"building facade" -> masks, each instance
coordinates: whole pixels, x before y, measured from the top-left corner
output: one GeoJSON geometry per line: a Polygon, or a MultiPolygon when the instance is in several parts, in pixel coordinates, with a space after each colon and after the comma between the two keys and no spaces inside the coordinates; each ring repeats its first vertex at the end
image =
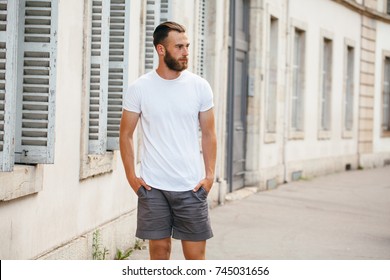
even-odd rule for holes
{"type": "MultiPolygon", "coordinates": [[[[163,20],[174,20],[185,25],[191,42],[190,69],[208,80],[214,92],[218,148],[215,184],[208,198],[212,207],[224,202],[227,194],[246,187],[267,190],[289,181],[352,169],[378,167],[390,164],[390,4],[389,0],[212,0],[66,0],[0,0],[0,259],[89,259],[93,257],[98,232],[102,247],[108,249],[107,258],[114,258],[117,249],[124,250],[136,243],[135,236],[137,199],[126,180],[118,148],[119,128],[123,93],[131,81],[156,67],[157,60],[151,38],[154,27],[163,20]]],[[[142,138],[137,132],[137,151],[142,138]]]]}

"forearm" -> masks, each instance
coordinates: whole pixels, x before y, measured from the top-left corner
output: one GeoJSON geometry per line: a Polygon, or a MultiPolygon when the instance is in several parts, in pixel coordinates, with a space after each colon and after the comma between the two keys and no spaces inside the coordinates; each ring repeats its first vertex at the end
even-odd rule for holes
{"type": "Polygon", "coordinates": [[[135,171],[135,167],[134,146],[134,142],[131,136],[120,137],[120,150],[122,161],[124,166],[127,179],[130,183],[136,176],[135,171]]]}
{"type": "Polygon", "coordinates": [[[206,178],[214,180],[215,172],[216,159],[217,145],[216,136],[214,132],[210,132],[203,135],[202,136],[202,147],[203,157],[205,168],[205,176],[206,178]]]}

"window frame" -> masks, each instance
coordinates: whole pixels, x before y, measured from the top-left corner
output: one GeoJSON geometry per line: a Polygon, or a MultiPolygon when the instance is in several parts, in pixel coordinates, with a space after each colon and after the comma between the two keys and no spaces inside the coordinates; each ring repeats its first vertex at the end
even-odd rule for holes
{"type": "Polygon", "coordinates": [[[342,100],[343,107],[342,124],[342,138],[353,138],[353,132],[356,126],[356,122],[354,118],[355,114],[355,102],[356,98],[355,89],[356,91],[355,83],[356,77],[355,73],[356,57],[356,45],[354,41],[350,39],[344,39],[344,60],[343,83],[343,102],[342,100]],[[347,124],[350,119],[350,127],[347,127],[347,124]],[[352,59],[352,61],[349,60],[352,59]]]}
{"type": "Polygon", "coordinates": [[[39,6],[25,5],[26,0],[17,1],[7,1],[6,18],[6,50],[3,57],[4,65],[4,104],[2,114],[4,118],[3,133],[3,145],[0,155],[0,180],[3,184],[0,190],[0,201],[7,201],[39,192],[43,187],[43,164],[54,163],[54,136],[56,77],[56,71],[58,16],[58,0],[50,0],[50,6],[45,5],[47,3],[35,3],[39,6]],[[19,149],[28,149],[32,153],[17,154],[19,149]],[[40,124],[42,115],[47,115],[47,124],[40,124]],[[42,135],[42,129],[46,132],[44,140],[36,135],[42,135]],[[33,8],[36,12],[27,14],[26,10],[33,8]],[[35,27],[37,19],[41,21],[39,27],[35,27]],[[41,141],[46,141],[45,145],[37,145],[41,141]],[[48,21],[48,10],[50,17],[48,21]],[[19,141],[20,145],[15,144],[19,141]]]}
{"type": "Polygon", "coordinates": [[[1,112],[4,118],[4,124],[2,134],[4,139],[2,149],[0,153],[0,171],[12,171],[15,164],[28,164],[33,165],[54,163],[55,110],[57,41],[58,5],[58,0],[25,5],[31,0],[7,1],[7,16],[6,31],[2,31],[3,40],[5,34],[7,47],[4,53],[5,64],[4,97],[5,103],[1,112]],[[28,13],[28,9],[33,9],[35,13],[28,13]],[[39,20],[39,27],[35,26],[39,20]]]}
{"type": "Polygon", "coordinates": [[[267,46],[266,54],[267,59],[266,64],[267,69],[266,74],[266,84],[265,109],[265,142],[268,143],[276,142],[277,122],[277,108],[278,82],[279,78],[278,75],[279,47],[280,21],[278,17],[270,14],[268,18],[268,30],[269,30],[267,38],[268,39],[267,46]]]}

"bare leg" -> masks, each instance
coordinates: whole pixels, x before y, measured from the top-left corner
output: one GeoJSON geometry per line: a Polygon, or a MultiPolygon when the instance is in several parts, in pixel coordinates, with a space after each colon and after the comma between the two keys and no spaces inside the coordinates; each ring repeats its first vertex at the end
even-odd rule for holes
{"type": "Polygon", "coordinates": [[[170,259],[171,249],[171,239],[169,236],[168,238],[156,240],[150,240],[149,243],[149,249],[150,259],[153,260],[168,260],[170,259]]]}
{"type": "Polygon", "coordinates": [[[205,260],[206,242],[207,241],[186,241],[182,240],[182,243],[183,253],[186,260],[205,260]]]}

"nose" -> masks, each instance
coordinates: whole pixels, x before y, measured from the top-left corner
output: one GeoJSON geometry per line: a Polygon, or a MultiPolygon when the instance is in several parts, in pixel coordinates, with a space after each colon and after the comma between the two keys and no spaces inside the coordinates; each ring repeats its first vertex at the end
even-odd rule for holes
{"type": "Polygon", "coordinates": [[[186,47],[183,47],[183,51],[182,55],[184,56],[188,56],[189,55],[189,51],[188,47],[184,46],[186,47]]]}

